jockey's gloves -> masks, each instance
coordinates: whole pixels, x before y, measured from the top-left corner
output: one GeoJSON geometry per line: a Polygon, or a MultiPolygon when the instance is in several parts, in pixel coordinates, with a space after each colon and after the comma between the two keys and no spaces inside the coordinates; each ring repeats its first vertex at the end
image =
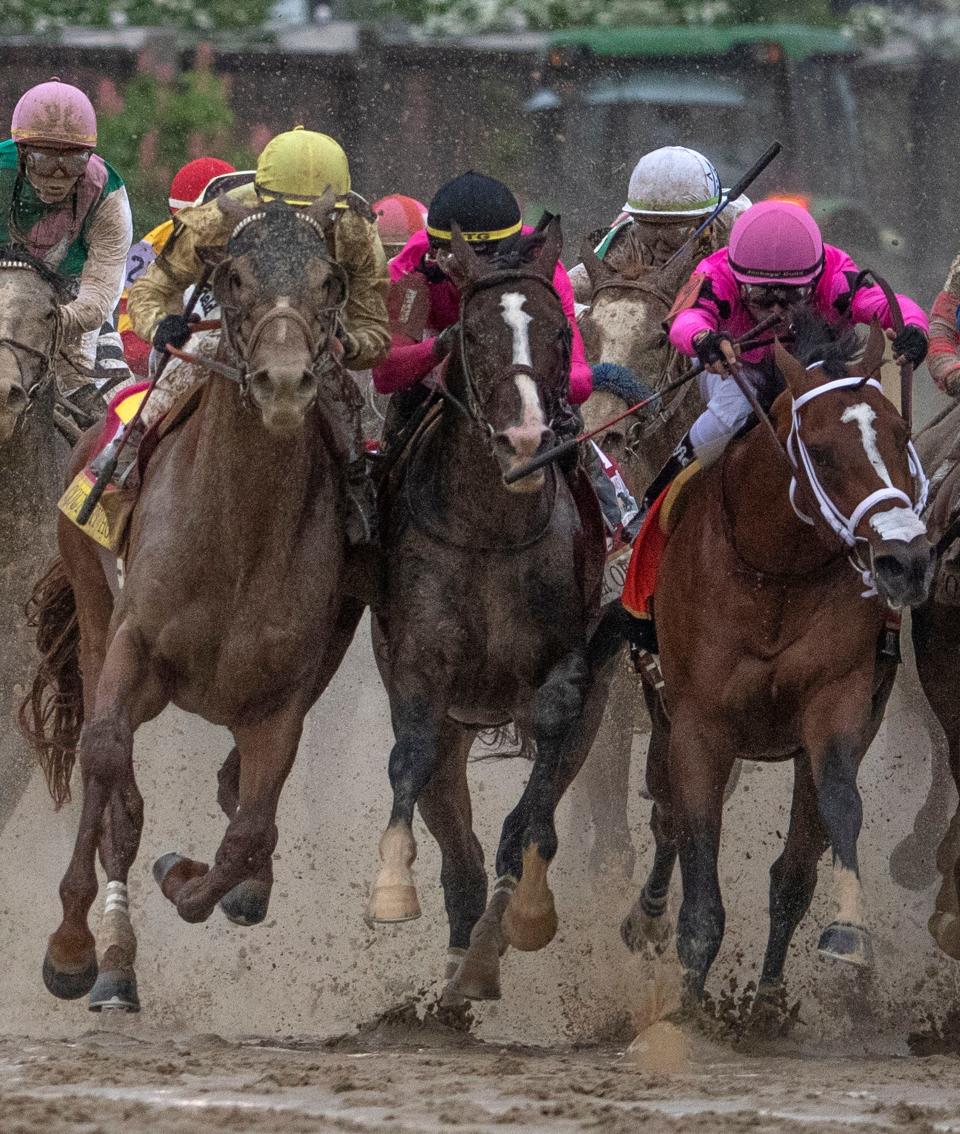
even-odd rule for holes
{"type": "Polygon", "coordinates": [[[161,355],[165,354],[168,345],[178,348],[182,348],[191,335],[191,327],[187,319],[182,314],[170,314],[162,318],[155,328],[152,341],[153,346],[161,355]]]}
{"type": "Polygon", "coordinates": [[[903,356],[916,367],[925,359],[928,349],[928,338],[919,327],[912,325],[906,325],[902,331],[893,338],[892,345],[893,352],[895,357],[903,356]]]}

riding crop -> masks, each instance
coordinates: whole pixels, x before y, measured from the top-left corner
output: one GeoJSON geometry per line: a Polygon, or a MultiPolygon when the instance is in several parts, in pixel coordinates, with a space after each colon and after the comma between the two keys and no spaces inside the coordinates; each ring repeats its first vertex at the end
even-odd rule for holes
{"type": "MultiPolygon", "coordinates": [[[[168,350],[161,359],[153,377],[135,414],[124,428],[120,436],[115,450],[103,464],[91,489],[77,515],[76,522],[79,526],[84,526],[90,519],[117,468],[119,458],[129,438],[140,422],[143,411],[152,393],[162,376],[167,365],[173,356],[168,350]]],[[[207,268],[196,285],[190,300],[184,312],[184,317],[189,320],[209,280],[212,269],[207,268]]],[[[203,329],[203,324],[196,323],[194,329],[203,329]]]]}
{"type": "MultiPolygon", "coordinates": [[[[682,387],[705,370],[705,365],[701,362],[693,366],[672,382],[591,431],[580,434],[538,455],[525,465],[506,474],[503,479],[506,484],[512,484],[571,452],[581,443],[591,439],[641,409],[682,387]]],[[[760,345],[755,340],[781,320],[780,315],[775,313],[768,316],[740,338],[732,341],[737,345],[748,350],[760,345]]]]}

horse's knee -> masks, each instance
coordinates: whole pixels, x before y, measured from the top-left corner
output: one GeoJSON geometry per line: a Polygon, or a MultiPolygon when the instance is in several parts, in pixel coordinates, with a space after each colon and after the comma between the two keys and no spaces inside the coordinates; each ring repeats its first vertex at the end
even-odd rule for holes
{"type": "Polygon", "coordinates": [[[93,720],[84,725],[78,748],[78,756],[84,779],[92,778],[108,782],[120,777],[129,770],[132,756],[133,734],[128,724],[115,714],[93,720]]]}
{"type": "Polygon", "coordinates": [[[556,668],[538,692],[535,709],[538,736],[563,737],[582,713],[589,681],[589,672],[585,659],[579,655],[574,655],[556,668]]]}

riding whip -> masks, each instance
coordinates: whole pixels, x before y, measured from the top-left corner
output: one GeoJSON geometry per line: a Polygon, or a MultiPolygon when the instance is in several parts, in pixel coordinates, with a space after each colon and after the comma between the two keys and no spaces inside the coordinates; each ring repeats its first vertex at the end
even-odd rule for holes
{"type": "MultiPolygon", "coordinates": [[[[645,398],[593,430],[583,433],[560,444],[535,457],[525,465],[504,475],[504,484],[512,484],[552,462],[573,451],[579,444],[596,436],[620,421],[659,399],[675,391],[702,373],[707,367],[700,361],[662,389],[645,398]]],[[[781,320],[780,314],[775,313],[768,316],[733,343],[749,350],[759,344],[753,341],[781,320]]]]}
{"type": "MultiPolygon", "coordinates": [[[[89,493],[77,514],[76,521],[78,526],[86,525],[112,479],[117,467],[119,458],[129,438],[140,422],[143,410],[173,355],[168,350],[161,359],[149,386],[145,392],[135,414],[122,430],[115,451],[103,464],[89,493]]],[[[207,266],[195,287],[191,298],[184,311],[184,317],[189,320],[209,280],[213,270],[211,266],[207,266]]]]}
{"type": "Polygon", "coordinates": [[[669,258],[663,266],[667,267],[682,255],[714,221],[730,203],[740,197],[753,182],[782,151],[782,143],[774,142],[755,164],[730,188],[723,192],[720,201],[708,217],[704,219],[684,242],[669,258]]]}

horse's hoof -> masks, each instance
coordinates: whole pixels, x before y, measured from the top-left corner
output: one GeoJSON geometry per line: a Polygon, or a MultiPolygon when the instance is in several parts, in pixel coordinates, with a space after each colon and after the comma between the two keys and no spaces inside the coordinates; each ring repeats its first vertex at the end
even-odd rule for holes
{"type": "Polygon", "coordinates": [[[140,1012],[140,1006],[135,975],[132,971],[124,972],[115,970],[100,973],[90,993],[88,1006],[90,1011],[114,1010],[130,1012],[140,1012]]]}
{"type": "Polygon", "coordinates": [[[947,955],[956,960],[960,960],[960,918],[955,913],[936,911],[930,918],[928,922],[928,930],[939,948],[947,955]]]}
{"type": "Polygon", "coordinates": [[[890,876],[897,885],[909,890],[918,891],[925,889],[937,879],[937,872],[934,848],[923,843],[915,833],[911,833],[891,852],[889,862],[890,876]]]}
{"type": "Polygon", "coordinates": [[[406,884],[384,886],[376,886],[372,892],[364,918],[368,925],[399,923],[416,919],[422,915],[415,886],[406,884]]]}
{"type": "Polygon", "coordinates": [[[483,954],[477,955],[468,950],[456,974],[445,987],[444,996],[461,997],[470,1000],[499,1000],[501,996],[499,954],[494,950],[484,950],[483,954]]]}
{"type": "Polygon", "coordinates": [[[538,903],[531,912],[516,909],[516,893],[504,912],[501,925],[504,942],[521,951],[536,951],[543,948],[553,940],[558,927],[558,918],[551,894],[549,903],[538,903]]]}
{"type": "Polygon", "coordinates": [[[661,956],[667,949],[673,936],[673,927],[669,919],[663,914],[653,917],[642,910],[634,909],[623,920],[620,927],[621,937],[628,950],[634,953],[650,951],[656,956],[661,956]]]}
{"type": "Polygon", "coordinates": [[[184,856],[176,852],[169,852],[156,859],[153,865],[152,872],[156,883],[162,888],[165,880],[171,869],[179,863],[185,860],[184,856]]]}
{"type": "Polygon", "coordinates": [[[220,906],[229,921],[237,925],[247,927],[262,923],[267,915],[271,893],[271,887],[269,883],[248,878],[230,890],[220,901],[220,906]]]}
{"type": "Polygon", "coordinates": [[[821,957],[839,961],[863,968],[870,968],[873,962],[872,947],[869,933],[864,927],[845,922],[835,921],[826,927],[821,935],[818,945],[818,951],[821,957]]]}
{"type": "Polygon", "coordinates": [[[87,963],[80,966],[62,967],[55,964],[48,951],[44,959],[42,973],[44,983],[48,991],[58,999],[69,1000],[79,999],[91,991],[97,981],[98,965],[94,954],[87,963]]]}

